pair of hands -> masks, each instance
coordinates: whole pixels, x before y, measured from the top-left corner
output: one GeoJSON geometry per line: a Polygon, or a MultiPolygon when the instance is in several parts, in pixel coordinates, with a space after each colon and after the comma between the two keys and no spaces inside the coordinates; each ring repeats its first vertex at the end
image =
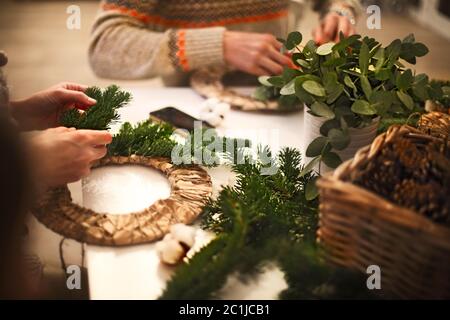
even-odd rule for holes
{"type": "MultiPolygon", "coordinates": [[[[273,35],[267,34],[229,31],[225,31],[224,38],[224,59],[227,64],[241,71],[255,75],[277,75],[281,74],[285,66],[293,68],[294,66],[289,56],[285,55],[280,52],[282,45],[273,35]]],[[[320,45],[332,41],[339,42],[339,32],[342,31],[345,36],[349,36],[355,33],[355,28],[347,17],[341,16],[336,13],[329,13],[323,19],[318,27],[314,30],[313,35],[315,42],[320,45]]]]}
{"type": "Polygon", "coordinates": [[[110,143],[112,139],[111,134],[105,131],[85,130],[76,130],[72,128],[58,127],[58,120],[63,111],[73,108],[84,110],[94,105],[96,101],[88,97],[84,92],[87,87],[81,85],[69,83],[62,83],[46,90],[39,92],[24,100],[11,102],[11,111],[13,116],[24,130],[44,130],[24,133],[30,153],[32,169],[37,182],[42,188],[61,185],[76,181],[90,173],[90,167],[94,161],[103,157],[106,153],[106,145],[110,143]]]}

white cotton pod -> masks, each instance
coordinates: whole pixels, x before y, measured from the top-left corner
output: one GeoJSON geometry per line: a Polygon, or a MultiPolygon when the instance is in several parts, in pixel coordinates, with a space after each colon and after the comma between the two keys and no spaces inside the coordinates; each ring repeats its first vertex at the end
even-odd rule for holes
{"type": "Polygon", "coordinates": [[[215,127],[220,125],[223,119],[218,115],[214,113],[209,113],[207,114],[201,114],[200,116],[201,120],[208,122],[211,126],[215,127]]]}
{"type": "Polygon", "coordinates": [[[190,248],[194,245],[196,231],[194,227],[183,224],[175,224],[170,227],[170,233],[173,238],[178,241],[190,248]]]}
{"type": "Polygon", "coordinates": [[[213,112],[214,106],[221,102],[216,98],[211,98],[202,102],[200,106],[200,112],[213,112]]]}
{"type": "Polygon", "coordinates": [[[197,229],[195,235],[195,241],[194,246],[191,247],[186,254],[186,258],[183,260],[185,261],[190,259],[204,247],[210,243],[216,236],[214,233],[200,229],[197,229]]]}
{"type": "Polygon", "coordinates": [[[210,105],[213,106],[222,102],[217,98],[213,97],[214,98],[210,98],[205,101],[210,105]]]}
{"type": "Polygon", "coordinates": [[[200,107],[200,112],[198,113],[203,114],[207,114],[213,112],[213,107],[211,105],[204,103],[202,103],[200,107]]]}
{"type": "Polygon", "coordinates": [[[185,250],[182,245],[169,234],[167,234],[163,239],[156,244],[156,250],[161,261],[166,264],[174,265],[182,261],[182,260],[185,255],[185,250]]]}
{"type": "Polygon", "coordinates": [[[214,108],[214,113],[215,113],[224,117],[225,117],[228,112],[229,112],[231,108],[230,104],[223,102],[216,104],[214,108]]]}

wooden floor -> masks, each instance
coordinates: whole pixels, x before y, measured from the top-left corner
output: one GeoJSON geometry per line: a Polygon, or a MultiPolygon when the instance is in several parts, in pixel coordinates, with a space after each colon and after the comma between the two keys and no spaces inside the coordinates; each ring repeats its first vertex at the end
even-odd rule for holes
{"type": "MultiPolygon", "coordinates": [[[[90,29],[97,11],[99,1],[15,1],[7,0],[2,2],[2,8],[0,12],[0,50],[4,50],[8,53],[10,60],[7,69],[8,77],[13,97],[24,97],[34,92],[64,80],[103,86],[113,82],[122,85],[153,86],[162,84],[158,80],[132,81],[119,81],[99,79],[90,70],[87,59],[87,48],[90,29]],[[66,27],[66,20],[68,16],[66,10],[69,5],[75,3],[81,7],[81,30],[70,31],[66,27]]],[[[415,33],[417,39],[427,44],[431,52],[427,57],[420,59],[417,68],[417,72],[426,72],[433,78],[450,79],[450,41],[435,34],[408,18],[399,16],[383,16],[381,30],[368,30],[365,26],[365,19],[361,19],[358,31],[363,34],[369,34],[386,43],[397,37],[403,37],[412,32],[415,33]]],[[[307,12],[300,28],[305,35],[310,35],[311,31],[317,20],[317,15],[307,12]]]]}

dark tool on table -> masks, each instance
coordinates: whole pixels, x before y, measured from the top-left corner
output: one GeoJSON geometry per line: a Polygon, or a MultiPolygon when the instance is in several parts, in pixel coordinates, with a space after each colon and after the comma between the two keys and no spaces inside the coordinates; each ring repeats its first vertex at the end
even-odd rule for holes
{"type": "Polygon", "coordinates": [[[184,129],[190,131],[194,130],[194,122],[200,122],[203,128],[214,128],[210,124],[204,121],[200,120],[173,107],[165,107],[165,108],[154,111],[150,113],[150,118],[157,122],[166,122],[172,125],[177,128],[184,129]]]}

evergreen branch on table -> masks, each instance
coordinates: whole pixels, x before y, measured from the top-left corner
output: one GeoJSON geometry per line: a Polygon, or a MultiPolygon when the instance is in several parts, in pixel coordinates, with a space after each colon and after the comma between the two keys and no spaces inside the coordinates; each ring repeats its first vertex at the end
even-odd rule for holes
{"type": "Polygon", "coordinates": [[[174,278],[168,284],[163,294],[160,299],[205,299],[213,297],[214,293],[222,288],[226,281],[230,271],[238,261],[240,248],[244,245],[248,218],[246,214],[246,208],[242,207],[242,203],[234,201],[231,198],[223,202],[223,210],[236,221],[233,230],[228,234],[224,234],[220,235],[192,258],[188,264],[180,266],[174,278]]]}
{"type": "Polygon", "coordinates": [[[130,93],[123,91],[116,85],[111,85],[102,91],[100,88],[94,87],[89,87],[84,93],[97,101],[95,105],[89,108],[85,112],[81,112],[77,109],[71,109],[65,112],[61,115],[60,122],[64,127],[73,127],[78,129],[82,129],[105,130],[109,129],[111,124],[119,120],[118,109],[123,107],[129,103],[132,97],[130,93]]]}
{"type": "Polygon", "coordinates": [[[300,153],[293,149],[284,149],[278,156],[278,172],[273,176],[261,176],[259,163],[249,163],[233,166],[238,175],[236,186],[232,187],[224,187],[216,201],[211,200],[204,209],[203,226],[218,232],[217,238],[198,253],[186,264],[179,267],[160,299],[199,299],[216,298],[226,283],[229,276],[238,273],[243,281],[258,274],[266,264],[277,264],[284,273],[288,288],[281,293],[280,298],[286,299],[317,298],[325,299],[370,297],[365,281],[360,274],[328,266],[320,259],[321,255],[314,241],[317,225],[317,202],[306,201],[304,194],[305,185],[313,176],[298,177],[302,170],[300,153]]]}
{"type": "Polygon", "coordinates": [[[308,181],[313,177],[311,173],[302,177],[298,174],[303,168],[299,151],[287,148],[279,152],[278,161],[273,160],[274,163],[278,163],[278,169],[275,175],[261,175],[261,169],[262,165],[254,161],[232,166],[238,177],[234,187],[226,187],[216,201],[212,201],[204,208],[203,227],[218,232],[229,232],[232,228],[233,219],[221,211],[222,202],[229,198],[240,199],[251,208],[250,217],[252,222],[249,227],[249,241],[255,244],[267,237],[289,234],[295,242],[300,239],[314,241],[317,224],[317,200],[307,201],[305,195],[305,187],[308,181]]]}
{"type": "Polygon", "coordinates": [[[112,142],[108,147],[108,155],[113,156],[128,156],[133,154],[150,157],[164,157],[171,158],[174,148],[181,151],[187,150],[187,154],[183,159],[185,164],[197,164],[207,166],[217,166],[220,162],[221,157],[229,159],[233,157],[242,158],[243,150],[249,146],[249,141],[223,137],[218,136],[215,130],[207,131],[203,130],[191,133],[184,143],[177,143],[172,138],[176,129],[169,124],[163,123],[155,123],[150,119],[132,126],[129,122],[123,124],[118,134],[114,136],[112,142]],[[215,147],[219,144],[223,145],[217,149],[224,151],[217,153],[215,147]]]}

